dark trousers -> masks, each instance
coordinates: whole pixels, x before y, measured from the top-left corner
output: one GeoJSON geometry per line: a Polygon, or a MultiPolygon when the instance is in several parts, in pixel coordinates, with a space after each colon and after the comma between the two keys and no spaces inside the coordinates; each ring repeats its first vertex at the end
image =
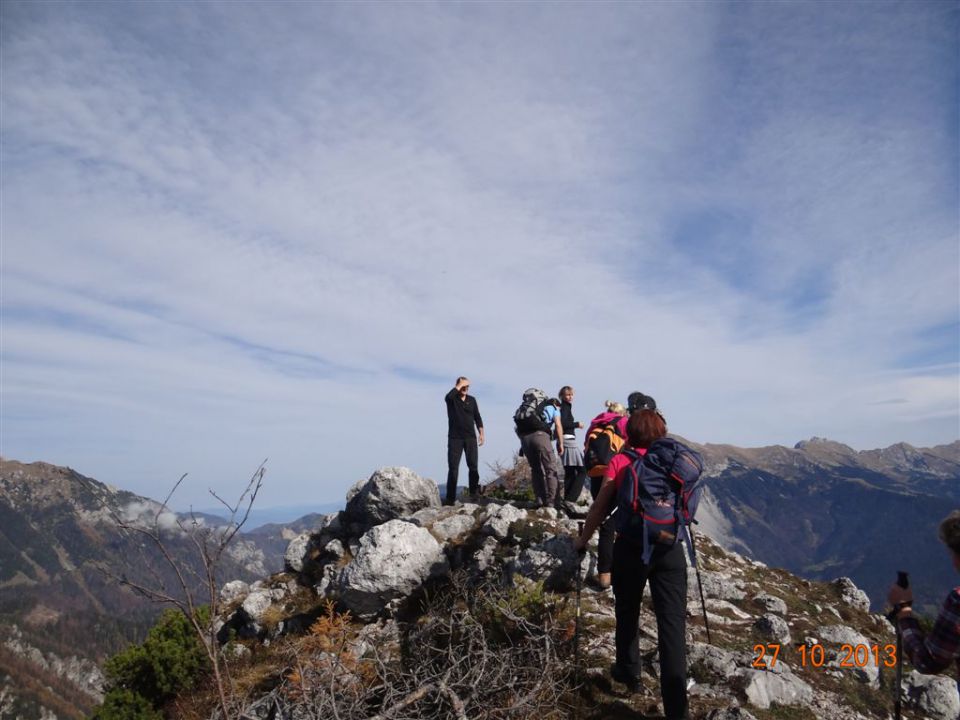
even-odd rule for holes
{"type": "Polygon", "coordinates": [[[564,466],[564,499],[568,501],[574,502],[579,499],[581,493],[583,488],[586,475],[586,468],[583,466],[564,466]]]}
{"type": "Polygon", "coordinates": [[[452,504],[456,501],[459,469],[461,457],[465,452],[468,469],[469,489],[470,494],[476,494],[479,489],[478,454],[478,443],[476,438],[463,439],[453,438],[448,438],[448,471],[445,500],[445,504],[452,504]]]}
{"type": "MultiPolygon", "coordinates": [[[[615,516],[607,516],[600,526],[598,538],[598,548],[597,573],[611,573],[613,566],[613,552],[616,528],[616,521],[615,516]]],[[[602,477],[591,477],[591,493],[595,501],[602,484],[602,477]]]]}
{"type": "Polygon", "coordinates": [[[649,566],[642,563],[642,544],[620,537],[614,545],[613,585],[615,596],[616,635],[616,663],[628,676],[639,677],[641,666],[639,647],[639,614],[644,586],[649,578],[657,625],[660,666],[661,693],[666,719],[677,720],[688,717],[685,633],[687,584],[686,579],[686,565],[682,542],[671,546],[664,545],[655,547],[649,566]]]}

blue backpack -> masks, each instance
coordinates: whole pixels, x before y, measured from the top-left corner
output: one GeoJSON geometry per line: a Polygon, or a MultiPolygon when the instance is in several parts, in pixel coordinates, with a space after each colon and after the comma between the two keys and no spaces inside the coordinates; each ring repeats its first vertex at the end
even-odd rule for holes
{"type": "Polygon", "coordinates": [[[618,490],[617,507],[617,532],[642,544],[644,563],[649,563],[655,543],[674,545],[682,535],[687,545],[693,567],[696,563],[688,526],[694,519],[704,485],[701,479],[703,464],[700,454],[675,439],[665,437],[653,442],[645,455],[641,455],[631,448],[622,450],[632,461],[618,490]]]}

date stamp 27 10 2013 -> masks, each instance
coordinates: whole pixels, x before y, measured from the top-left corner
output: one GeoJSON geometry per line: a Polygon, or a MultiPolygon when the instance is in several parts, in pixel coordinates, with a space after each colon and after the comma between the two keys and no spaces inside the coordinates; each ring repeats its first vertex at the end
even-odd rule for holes
{"type": "MultiPolygon", "coordinates": [[[[892,644],[881,645],[841,644],[836,654],[835,661],[831,661],[827,651],[822,644],[799,644],[795,646],[789,646],[799,657],[799,666],[819,668],[826,666],[832,668],[861,668],[871,665],[878,667],[895,667],[897,663],[896,645],[892,644]]],[[[778,643],[754,644],[753,651],[757,654],[751,666],[760,669],[770,669],[774,667],[781,655],[782,646],[778,643]]]]}

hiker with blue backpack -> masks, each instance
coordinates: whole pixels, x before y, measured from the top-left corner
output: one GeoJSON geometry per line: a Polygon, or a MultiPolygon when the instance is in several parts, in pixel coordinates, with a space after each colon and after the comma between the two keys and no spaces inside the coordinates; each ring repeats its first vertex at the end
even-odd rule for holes
{"type": "Polygon", "coordinates": [[[522,403],[514,414],[515,430],[521,442],[521,452],[530,465],[533,489],[538,507],[552,507],[557,508],[562,498],[560,491],[561,485],[558,460],[553,451],[551,437],[556,437],[557,453],[562,457],[564,452],[563,433],[560,420],[559,400],[549,397],[539,388],[529,388],[524,392],[522,403]]]}
{"type": "Polygon", "coordinates": [[[638,689],[641,664],[639,645],[639,615],[644,587],[649,579],[657,625],[660,666],[661,695],[667,720],[688,719],[685,634],[686,630],[687,564],[680,538],[691,548],[691,562],[695,563],[688,529],[699,499],[702,460],[698,454],[678,441],[668,438],[665,419],[656,409],[638,409],[630,415],[626,425],[627,446],[614,460],[613,476],[607,473],[575,545],[576,551],[583,552],[595,529],[615,508],[617,533],[613,554],[613,582],[616,623],[616,661],[610,672],[614,680],[625,684],[632,693],[638,689]]]}

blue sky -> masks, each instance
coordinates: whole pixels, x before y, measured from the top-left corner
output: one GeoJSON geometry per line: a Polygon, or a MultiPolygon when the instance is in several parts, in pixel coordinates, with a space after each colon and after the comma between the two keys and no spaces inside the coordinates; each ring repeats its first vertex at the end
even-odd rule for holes
{"type": "Polygon", "coordinates": [[[509,418],[526,386],[577,388],[576,411],[584,420],[635,388],[657,397],[674,431],[701,442],[786,446],[818,434],[864,450],[903,441],[926,447],[960,438],[960,241],[958,237],[958,3],[211,3],[3,3],[0,9],[2,168],[2,453],[7,459],[51,461],[148,496],[160,497],[183,472],[190,473],[177,502],[209,506],[208,487],[229,496],[269,457],[261,506],[332,502],[380,465],[403,464],[439,481],[445,477],[445,394],[458,374],[470,375],[489,432],[481,463],[507,460],[517,445],[509,418]]]}

